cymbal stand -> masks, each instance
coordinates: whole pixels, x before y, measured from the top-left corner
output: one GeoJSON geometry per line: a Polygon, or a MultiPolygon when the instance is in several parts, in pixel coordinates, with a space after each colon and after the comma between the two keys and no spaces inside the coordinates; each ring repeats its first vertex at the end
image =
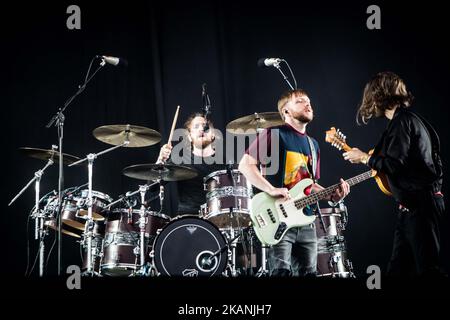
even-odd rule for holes
{"type": "MultiPolygon", "coordinates": [[[[35,219],[35,240],[39,240],[39,276],[42,277],[44,273],[44,257],[45,249],[44,240],[46,233],[44,226],[45,213],[39,209],[40,195],[40,184],[41,178],[45,170],[54,163],[53,156],[52,156],[44,167],[34,173],[34,176],[27,184],[10,202],[7,206],[11,206],[24,192],[34,181],[35,183],[35,207],[31,218],[35,219]]],[[[57,146],[52,146],[53,150],[57,146]]]]}
{"type": "Polygon", "coordinates": [[[87,202],[88,210],[88,214],[86,219],[85,230],[85,235],[87,239],[87,270],[82,274],[88,276],[95,276],[93,261],[92,240],[93,234],[94,222],[92,216],[92,203],[93,205],[92,192],[93,168],[94,160],[99,156],[107,153],[114,150],[125,146],[129,144],[129,129],[126,133],[126,137],[124,143],[107,149],[101,152],[96,154],[92,153],[88,154],[87,157],[71,164],[69,167],[74,166],[83,162],[88,161],[88,198],[87,202]]]}

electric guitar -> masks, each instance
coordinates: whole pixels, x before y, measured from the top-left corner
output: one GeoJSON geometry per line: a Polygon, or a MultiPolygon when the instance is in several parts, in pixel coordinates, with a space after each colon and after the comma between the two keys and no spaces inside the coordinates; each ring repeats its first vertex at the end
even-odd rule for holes
{"type": "MultiPolygon", "coordinates": [[[[304,226],[313,223],[316,217],[315,214],[307,215],[304,212],[305,207],[316,204],[319,200],[328,199],[334,191],[338,188],[340,184],[336,184],[320,191],[306,196],[304,191],[313,184],[313,180],[309,179],[303,179],[289,190],[291,199],[285,201],[281,199],[273,197],[264,192],[259,193],[252,198],[250,217],[251,217],[253,228],[258,238],[263,245],[274,245],[280,242],[282,238],[290,228],[304,226]]],[[[351,186],[353,186],[374,176],[373,169],[345,181],[351,186]]]]}
{"type": "MultiPolygon", "coordinates": [[[[346,142],[346,136],[338,129],[337,131],[334,127],[330,127],[332,128],[326,132],[325,141],[331,144],[339,150],[349,151],[352,149],[346,142]]],[[[393,196],[389,186],[387,178],[383,173],[374,171],[374,177],[376,182],[381,191],[388,196],[393,196]]],[[[373,149],[368,152],[371,156],[373,153],[373,149]]]]}

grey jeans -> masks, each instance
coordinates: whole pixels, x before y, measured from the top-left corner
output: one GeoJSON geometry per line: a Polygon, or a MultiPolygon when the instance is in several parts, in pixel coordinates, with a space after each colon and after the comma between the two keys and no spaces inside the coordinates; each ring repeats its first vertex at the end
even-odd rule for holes
{"type": "Polygon", "coordinates": [[[289,229],[280,242],[269,249],[269,268],[271,276],[298,276],[315,275],[317,267],[317,237],[314,223],[306,226],[289,229]]]}

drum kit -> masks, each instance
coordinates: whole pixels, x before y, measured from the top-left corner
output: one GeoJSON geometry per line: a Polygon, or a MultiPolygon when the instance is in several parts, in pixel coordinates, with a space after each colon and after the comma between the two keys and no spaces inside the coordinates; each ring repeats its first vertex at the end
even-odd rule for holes
{"type": "MultiPolygon", "coordinates": [[[[126,124],[128,125],[108,125],[97,128],[92,132],[95,138],[114,147],[95,153],[89,154],[83,159],[63,153],[63,163],[71,167],[88,162],[88,183],[64,190],[61,197],[54,191],[39,199],[39,184],[44,171],[52,164],[59,161],[57,147],[50,149],[24,148],[20,149],[26,156],[46,161],[45,167],[35,173],[34,177],[11,202],[12,204],[34,181],[36,194],[32,216],[35,220],[35,239],[39,241],[40,276],[44,273],[44,238],[52,230],[59,231],[57,220],[61,216],[61,233],[79,241],[82,254],[81,268],[84,276],[211,276],[268,275],[266,253],[268,248],[261,245],[251,228],[250,214],[253,191],[251,184],[239,171],[226,164],[222,170],[211,173],[203,179],[206,198],[197,215],[185,215],[172,218],[162,212],[152,210],[145,200],[148,190],[159,190],[159,194],[151,199],[164,201],[164,184],[194,178],[199,174],[192,167],[165,163],[132,165],[123,169],[122,174],[133,179],[145,181],[137,190],[129,192],[115,200],[108,195],[92,188],[94,161],[102,155],[122,147],[129,148],[145,147],[159,143],[161,136],[157,131],[148,128],[126,124]],[[140,196],[140,205],[134,196],[140,196]]],[[[345,246],[342,232],[345,228],[344,210],[333,208],[323,214],[325,224],[317,226],[319,241],[319,254],[318,259],[319,273],[324,276],[343,277],[351,276],[351,265],[345,255],[345,246]]],[[[282,123],[278,113],[257,113],[229,122],[226,130],[236,134],[259,130],[282,123]]]]}

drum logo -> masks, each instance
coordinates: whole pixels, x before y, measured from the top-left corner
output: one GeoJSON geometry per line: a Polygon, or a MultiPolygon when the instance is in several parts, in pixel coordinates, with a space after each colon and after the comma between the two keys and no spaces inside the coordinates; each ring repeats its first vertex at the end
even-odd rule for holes
{"type": "Polygon", "coordinates": [[[182,275],[185,277],[197,277],[198,275],[198,270],[194,269],[186,269],[182,271],[182,275]]]}
{"type": "Polygon", "coordinates": [[[191,235],[197,230],[197,227],[196,226],[190,225],[191,226],[187,226],[186,229],[191,235]]]}

